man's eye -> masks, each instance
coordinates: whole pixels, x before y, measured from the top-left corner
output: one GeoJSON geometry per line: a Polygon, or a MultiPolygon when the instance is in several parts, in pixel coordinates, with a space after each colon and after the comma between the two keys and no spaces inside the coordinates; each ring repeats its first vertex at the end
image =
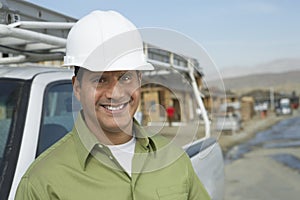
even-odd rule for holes
{"type": "Polygon", "coordinates": [[[132,76],[129,74],[124,74],[126,75],[122,75],[120,79],[122,81],[128,81],[132,80],[132,76]]]}
{"type": "Polygon", "coordinates": [[[97,84],[98,83],[105,83],[106,81],[106,79],[104,78],[96,78],[92,80],[92,82],[97,84]]]}
{"type": "Polygon", "coordinates": [[[105,83],[106,81],[106,79],[105,78],[102,78],[98,79],[98,82],[101,83],[105,83]]]}

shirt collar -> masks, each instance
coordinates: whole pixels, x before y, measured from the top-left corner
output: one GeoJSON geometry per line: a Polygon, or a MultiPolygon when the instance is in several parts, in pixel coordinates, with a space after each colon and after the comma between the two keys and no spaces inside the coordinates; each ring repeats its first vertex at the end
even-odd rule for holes
{"type": "Polygon", "coordinates": [[[89,155],[93,149],[95,145],[99,144],[99,142],[96,137],[90,130],[86,125],[81,112],[80,112],[75,122],[72,132],[74,132],[75,136],[75,148],[77,149],[78,157],[80,164],[83,169],[85,169],[86,161],[89,155]]]}
{"type": "MultiPolygon", "coordinates": [[[[75,147],[77,150],[78,157],[80,164],[83,169],[85,169],[87,162],[87,160],[92,151],[96,145],[100,144],[100,143],[96,137],[89,129],[86,124],[84,120],[81,112],[80,112],[75,122],[72,132],[74,133],[75,137],[75,147]]],[[[155,141],[150,137],[148,135],[145,129],[139,125],[139,123],[134,119],[133,131],[135,132],[135,136],[137,141],[137,145],[139,145],[146,151],[156,151],[157,149],[157,145],[155,141]]]]}
{"type": "Polygon", "coordinates": [[[135,131],[135,136],[137,140],[142,147],[147,150],[148,149],[155,151],[157,150],[157,146],[155,142],[149,135],[145,129],[134,119],[133,131],[135,131]]]}

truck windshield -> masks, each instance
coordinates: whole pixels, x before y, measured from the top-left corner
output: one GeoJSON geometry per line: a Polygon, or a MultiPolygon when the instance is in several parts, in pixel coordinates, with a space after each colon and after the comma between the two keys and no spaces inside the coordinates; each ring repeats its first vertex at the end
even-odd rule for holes
{"type": "MultiPolygon", "coordinates": [[[[16,109],[18,103],[18,99],[20,96],[20,94],[22,82],[9,80],[0,80],[0,165],[1,167],[3,163],[2,163],[6,147],[7,142],[8,140],[14,117],[14,113],[16,109]]],[[[0,174],[2,174],[1,170],[0,174]]]]}

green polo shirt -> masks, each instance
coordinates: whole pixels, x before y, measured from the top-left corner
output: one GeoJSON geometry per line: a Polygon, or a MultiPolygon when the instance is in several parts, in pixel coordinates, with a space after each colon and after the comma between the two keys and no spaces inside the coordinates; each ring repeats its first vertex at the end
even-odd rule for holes
{"type": "Polygon", "coordinates": [[[154,136],[148,137],[145,131],[140,126],[135,123],[134,128],[136,140],[135,153],[132,162],[132,174],[128,175],[116,160],[108,148],[104,145],[99,143],[95,136],[90,132],[81,116],[79,114],[72,131],[37,158],[24,175],[18,187],[15,200],[93,200],[97,199],[102,200],[150,200],[163,199],[168,200],[183,199],[208,200],[210,198],[194,171],[189,158],[181,149],[174,146],[167,140],[160,136],[154,136]]]}

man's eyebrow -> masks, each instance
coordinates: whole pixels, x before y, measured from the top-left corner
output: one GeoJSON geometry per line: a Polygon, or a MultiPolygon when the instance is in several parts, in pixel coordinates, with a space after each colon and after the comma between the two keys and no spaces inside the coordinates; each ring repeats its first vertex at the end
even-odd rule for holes
{"type": "Polygon", "coordinates": [[[105,77],[105,75],[103,74],[93,74],[89,76],[89,79],[93,79],[97,78],[100,79],[101,77],[105,77]]]}
{"type": "Polygon", "coordinates": [[[135,74],[131,71],[122,71],[121,73],[120,71],[118,75],[121,76],[128,74],[130,75],[135,74]]]}

